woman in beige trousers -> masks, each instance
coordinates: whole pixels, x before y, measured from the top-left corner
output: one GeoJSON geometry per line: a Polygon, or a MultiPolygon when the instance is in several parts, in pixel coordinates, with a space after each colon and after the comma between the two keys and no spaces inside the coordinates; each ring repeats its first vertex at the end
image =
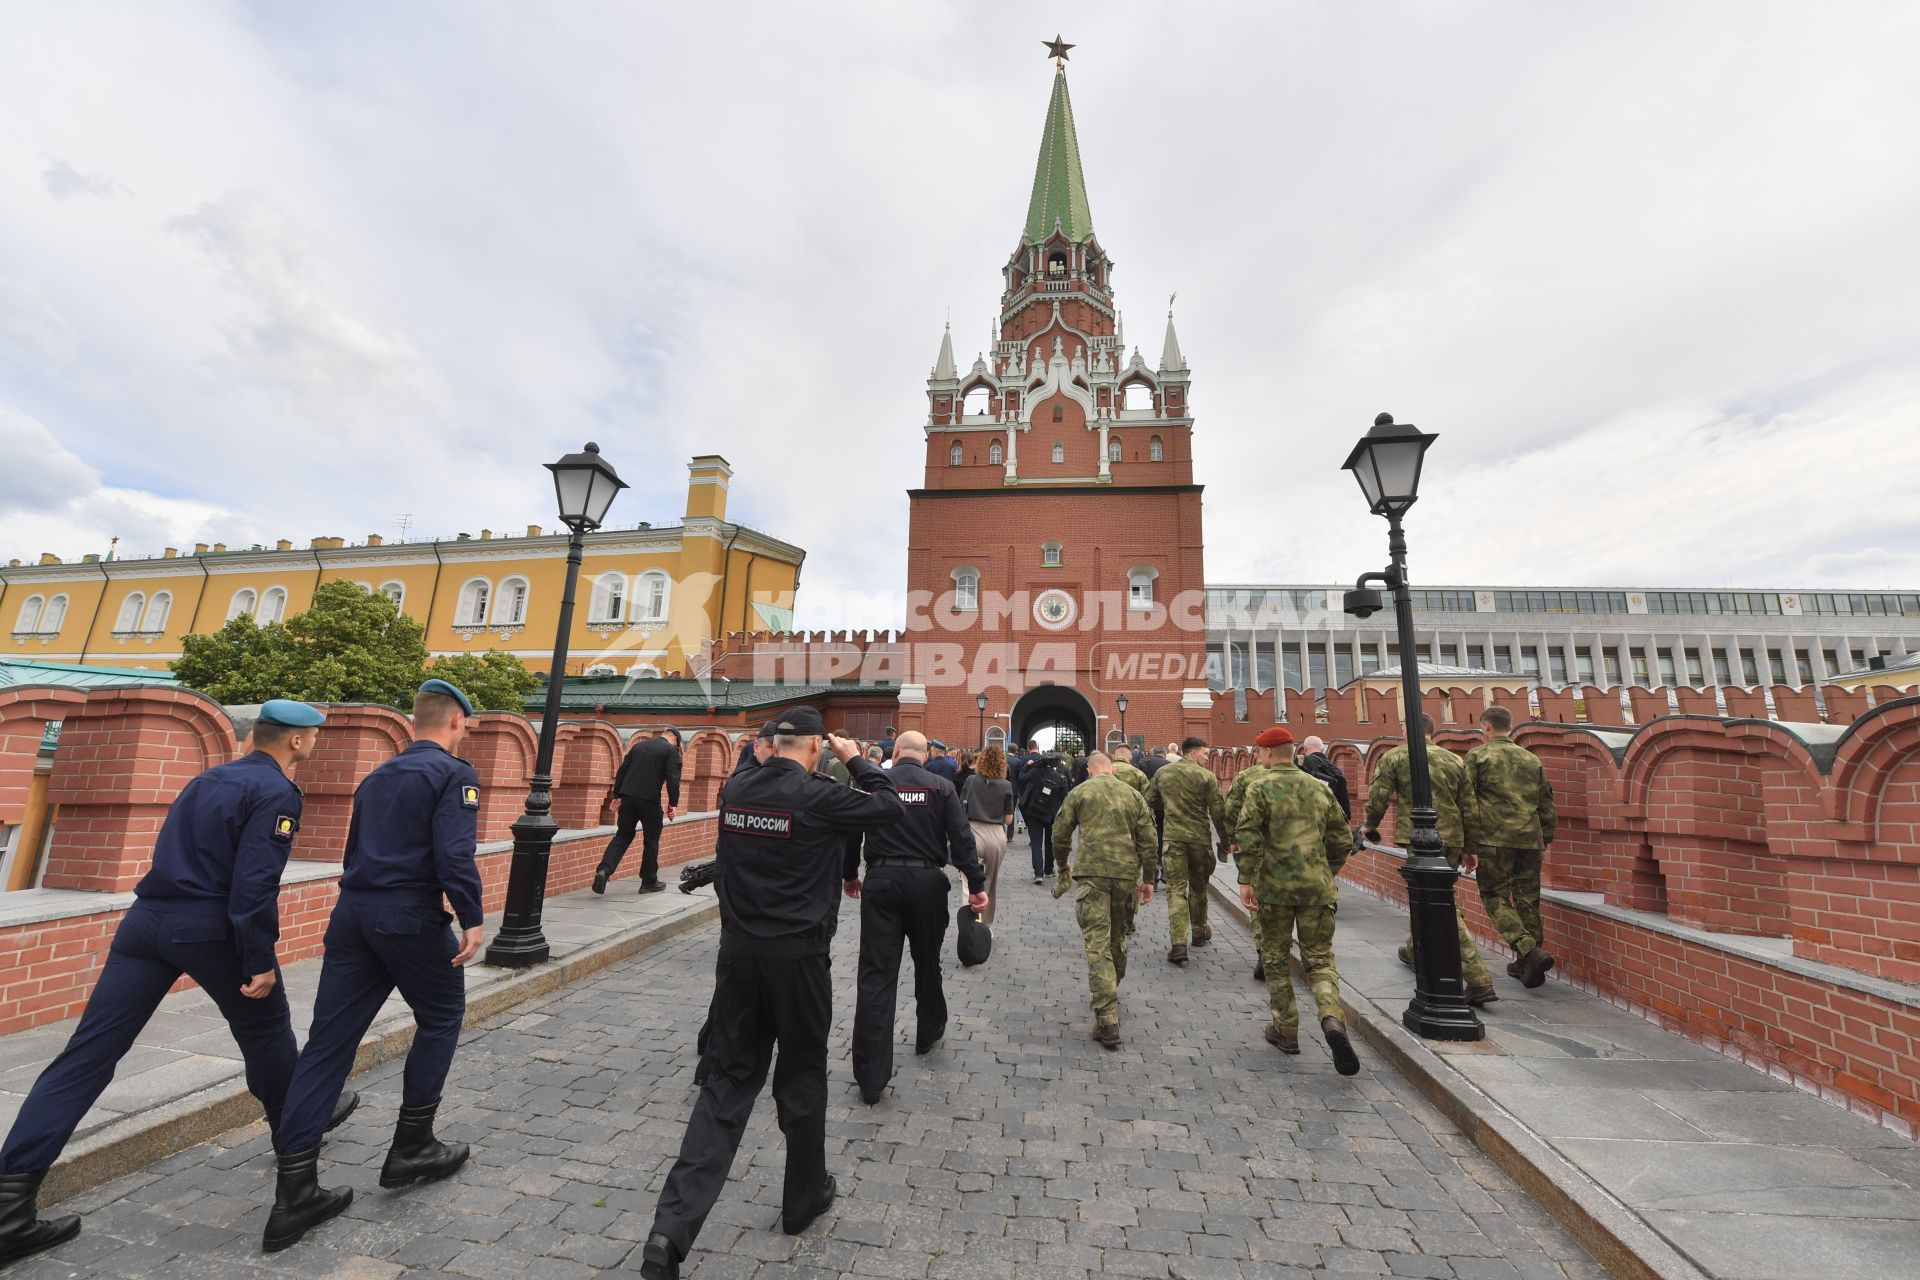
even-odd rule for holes
{"type": "Polygon", "coordinates": [[[966,780],[962,792],[962,801],[975,839],[977,851],[986,871],[988,904],[981,917],[985,923],[992,925],[998,900],[997,879],[1008,844],[1008,825],[1012,820],[1015,808],[1014,791],[1007,775],[1007,762],[1003,749],[990,745],[973,761],[974,771],[966,780]]]}

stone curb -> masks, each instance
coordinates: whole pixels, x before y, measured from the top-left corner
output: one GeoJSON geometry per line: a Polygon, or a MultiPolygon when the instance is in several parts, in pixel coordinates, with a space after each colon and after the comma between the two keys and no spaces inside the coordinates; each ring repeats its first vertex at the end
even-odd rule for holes
{"type": "MultiPolygon", "coordinates": [[[[261,1118],[261,1108],[238,1077],[114,1122],[71,1145],[42,1185],[41,1205],[56,1203],[261,1118]]],[[[540,997],[718,918],[717,901],[700,909],[662,921],[640,925],[584,947],[562,958],[503,979],[470,998],[463,1025],[470,1027],[525,1002],[540,997]]],[[[357,1051],[352,1070],[353,1076],[403,1056],[410,1048],[415,1028],[410,1013],[404,1010],[376,1022],[357,1051]]]]}
{"type": "MultiPolygon", "coordinates": [[[[1398,1017],[1342,981],[1342,998],[1349,1022],[1381,1057],[1411,1083],[1500,1168],[1511,1177],[1612,1274],[1628,1280],[1707,1280],[1709,1275],[1655,1232],[1646,1222],[1511,1113],[1460,1074],[1399,1023],[1398,1017]]],[[[1216,902],[1243,927],[1251,928],[1250,916],[1234,892],[1212,879],[1208,884],[1216,902]]],[[[1295,973],[1304,977],[1297,954],[1289,956],[1295,973]]]]}

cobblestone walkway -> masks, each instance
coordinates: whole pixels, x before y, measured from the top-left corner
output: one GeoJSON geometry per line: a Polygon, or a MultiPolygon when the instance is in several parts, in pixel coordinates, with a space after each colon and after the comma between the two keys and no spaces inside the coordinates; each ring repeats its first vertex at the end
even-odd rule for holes
{"type": "MultiPolygon", "coordinates": [[[[1184,970],[1167,966],[1163,899],[1143,912],[1130,975],[1121,990],[1125,1048],[1107,1053],[1089,1039],[1084,970],[1070,906],[1020,875],[1027,851],[1019,840],[1008,857],[993,961],[968,972],[949,962],[950,1037],[924,1059],[912,1055],[908,1017],[893,1092],[872,1110],[860,1104],[846,1063],[858,910],[848,910],[835,958],[836,1006],[827,1153],[842,1199],[804,1238],[777,1230],[782,1149],[770,1099],[762,1097],[729,1186],[684,1273],[701,1279],[830,1277],[1282,1277],[1374,1275],[1480,1278],[1598,1277],[1604,1273],[1547,1216],[1394,1075],[1366,1056],[1359,1077],[1339,1079],[1316,1035],[1286,1059],[1260,1040],[1263,994],[1251,980],[1251,941],[1229,922],[1184,970]]],[[[257,1252],[273,1176],[263,1125],[190,1150],[68,1202],[87,1215],[84,1234],[58,1252],[11,1268],[7,1278],[343,1276],[587,1277],[631,1272],[691,1102],[692,1041],[709,996],[716,929],[708,926],[465,1036],[443,1113],[443,1135],[475,1143],[474,1161],[452,1182],[390,1194],[374,1185],[397,1103],[397,1062],[358,1080],[366,1102],[325,1150],[324,1180],[357,1190],[349,1214],[272,1259],[257,1252]]]]}

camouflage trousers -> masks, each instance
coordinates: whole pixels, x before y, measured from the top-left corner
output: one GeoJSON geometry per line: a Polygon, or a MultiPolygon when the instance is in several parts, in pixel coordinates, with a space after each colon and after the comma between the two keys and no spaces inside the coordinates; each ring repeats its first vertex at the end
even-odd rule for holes
{"type": "Polygon", "coordinates": [[[1167,896],[1171,941],[1172,945],[1187,945],[1190,932],[1210,937],[1208,922],[1209,883],[1216,860],[1212,849],[1206,843],[1172,840],[1165,843],[1162,861],[1167,882],[1167,896]]]}
{"type": "Polygon", "coordinates": [[[1544,941],[1540,910],[1543,851],[1508,848],[1488,848],[1480,851],[1477,875],[1479,892],[1483,903],[1496,928],[1519,956],[1527,954],[1544,941]]]}
{"type": "MultiPolygon", "coordinates": [[[[1491,986],[1493,979],[1468,930],[1456,904],[1455,910],[1458,941],[1463,978],[1467,986],[1477,988],[1491,986]]],[[[1444,851],[1449,864],[1457,870],[1462,859],[1462,850],[1449,848],[1444,851]]],[[[1413,937],[1409,931],[1406,944],[1410,953],[1413,945],[1413,937]]]]}
{"type": "Polygon", "coordinates": [[[1105,877],[1076,878],[1074,889],[1077,922],[1082,931],[1092,1010],[1098,1023],[1118,1023],[1117,988],[1127,969],[1126,924],[1130,914],[1129,903],[1137,901],[1137,883],[1126,879],[1105,877]]]}
{"type": "Polygon", "coordinates": [[[1301,906],[1262,903],[1255,915],[1255,931],[1264,968],[1273,1025],[1283,1033],[1292,1034],[1298,1031],[1298,1018],[1288,950],[1297,933],[1303,965],[1312,989],[1319,1017],[1345,1017],[1338,991],[1339,978],[1334,958],[1335,906],[1301,906]]]}

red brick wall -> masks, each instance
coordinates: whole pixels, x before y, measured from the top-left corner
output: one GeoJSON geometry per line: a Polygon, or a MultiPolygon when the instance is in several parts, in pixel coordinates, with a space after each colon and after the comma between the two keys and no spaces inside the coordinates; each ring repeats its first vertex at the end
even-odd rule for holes
{"type": "Polygon", "coordinates": [[[339,861],[344,855],[354,791],[368,772],[408,747],[413,740],[410,721],[393,707],[359,704],[327,704],[322,707],[327,717],[312,755],[297,768],[297,781],[304,795],[299,844],[302,859],[339,861]]]}

